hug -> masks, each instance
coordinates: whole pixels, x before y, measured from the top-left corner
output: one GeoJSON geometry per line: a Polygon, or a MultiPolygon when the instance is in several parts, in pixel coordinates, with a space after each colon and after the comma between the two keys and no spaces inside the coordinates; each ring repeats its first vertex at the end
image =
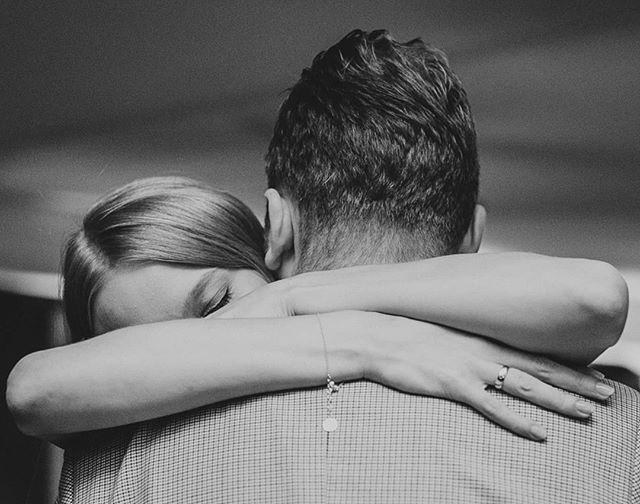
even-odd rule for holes
{"type": "Polygon", "coordinates": [[[354,31],[315,57],[290,90],[281,106],[266,157],[265,226],[239,199],[199,181],[177,176],[139,179],[108,193],[93,205],[66,244],[63,261],[63,302],[73,343],[28,355],[17,364],[8,381],[7,400],[22,431],[66,448],[58,503],[91,502],[637,502],[640,497],[640,392],[610,379],[588,365],[619,339],[628,311],[627,285],[615,268],[601,261],[553,257],[521,252],[478,253],[489,218],[478,197],[480,175],[475,128],[466,92],[442,52],[417,39],[399,43],[385,30],[354,31]]]}

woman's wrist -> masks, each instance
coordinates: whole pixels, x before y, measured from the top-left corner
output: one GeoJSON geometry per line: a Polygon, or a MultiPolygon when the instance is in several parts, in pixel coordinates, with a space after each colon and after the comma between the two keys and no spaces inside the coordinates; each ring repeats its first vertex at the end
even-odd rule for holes
{"type": "Polygon", "coordinates": [[[370,329],[375,326],[374,320],[379,314],[354,311],[342,311],[319,315],[321,324],[318,328],[318,344],[322,345],[320,330],[323,331],[326,343],[329,371],[335,381],[356,380],[363,379],[369,371],[372,354],[371,343],[369,339],[370,329]]]}
{"type": "Polygon", "coordinates": [[[299,308],[300,303],[300,299],[304,292],[304,282],[300,282],[300,277],[304,275],[299,275],[281,280],[279,280],[268,285],[272,290],[272,295],[276,296],[283,309],[289,316],[302,315],[310,315],[314,313],[318,313],[317,311],[309,312],[301,312],[299,308]]]}
{"type": "Polygon", "coordinates": [[[338,311],[360,310],[364,307],[358,302],[354,302],[354,292],[360,287],[357,283],[348,286],[342,281],[332,278],[324,272],[317,272],[305,273],[284,280],[278,281],[277,294],[286,306],[290,315],[309,315],[317,313],[326,313],[338,311]]]}
{"type": "Polygon", "coordinates": [[[298,313],[296,299],[299,294],[300,287],[295,277],[279,280],[272,282],[261,288],[267,290],[267,296],[276,301],[278,305],[278,314],[288,316],[303,315],[308,313],[298,313]]]}

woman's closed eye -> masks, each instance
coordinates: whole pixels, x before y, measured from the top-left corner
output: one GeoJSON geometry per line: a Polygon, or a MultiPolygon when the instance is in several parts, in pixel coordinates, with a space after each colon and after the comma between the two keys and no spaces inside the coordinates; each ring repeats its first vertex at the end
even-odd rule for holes
{"type": "Polygon", "coordinates": [[[206,317],[210,315],[224,306],[230,302],[231,298],[231,292],[229,286],[219,290],[204,306],[200,316],[202,318],[206,317]]]}

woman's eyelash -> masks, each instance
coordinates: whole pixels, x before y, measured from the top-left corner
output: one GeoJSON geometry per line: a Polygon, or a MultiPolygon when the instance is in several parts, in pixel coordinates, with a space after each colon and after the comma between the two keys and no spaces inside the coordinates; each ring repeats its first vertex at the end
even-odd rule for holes
{"type": "Polygon", "coordinates": [[[231,295],[230,291],[227,287],[223,295],[217,303],[213,303],[206,306],[201,315],[201,319],[202,318],[206,317],[218,310],[224,306],[229,303],[231,295]]]}

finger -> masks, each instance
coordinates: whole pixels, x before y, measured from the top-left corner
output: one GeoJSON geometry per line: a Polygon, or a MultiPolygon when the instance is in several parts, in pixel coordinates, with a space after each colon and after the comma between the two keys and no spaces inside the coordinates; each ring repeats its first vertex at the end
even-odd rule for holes
{"type": "Polygon", "coordinates": [[[511,351],[505,356],[507,360],[504,364],[525,372],[548,384],[594,399],[604,400],[608,398],[614,393],[614,389],[605,382],[587,372],[581,372],[542,356],[516,351],[511,351]]]}
{"type": "Polygon", "coordinates": [[[546,439],[546,431],[541,425],[534,421],[520,415],[508,407],[497,398],[482,390],[467,394],[464,401],[490,420],[519,435],[533,440],[540,441],[546,439]]]}
{"type": "Polygon", "coordinates": [[[592,405],[585,401],[554,387],[549,385],[526,373],[516,368],[510,368],[503,383],[502,390],[511,395],[515,396],[542,407],[568,416],[580,418],[588,418],[593,413],[594,409],[592,405]]]}
{"type": "Polygon", "coordinates": [[[603,380],[605,377],[604,373],[595,368],[587,366],[587,367],[582,368],[578,368],[572,367],[575,369],[579,371],[582,369],[588,374],[589,374],[599,380],[603,380]]]}

